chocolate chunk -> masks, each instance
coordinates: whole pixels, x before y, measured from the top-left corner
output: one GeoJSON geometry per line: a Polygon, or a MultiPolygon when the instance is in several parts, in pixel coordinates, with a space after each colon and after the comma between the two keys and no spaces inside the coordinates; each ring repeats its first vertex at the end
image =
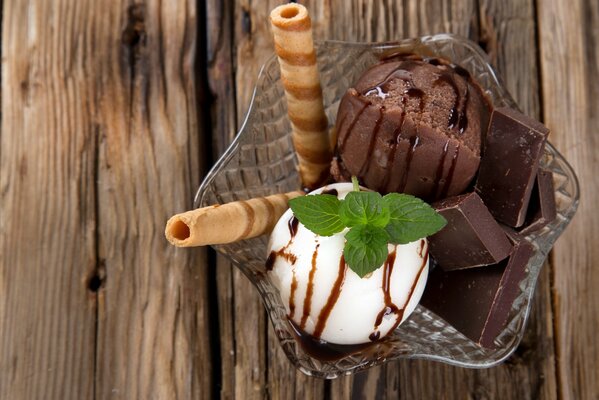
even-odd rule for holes
{"type": "Polygon", "coordinates": [[[449,222],[442,230],[429,238],[431,254],[442,268],[447,271],[494,264],[506,258],[510,253],[512,246],[505,234],[476,193],[471,193],[449,198],[433,204],[433,207],[449,222]]]}
{"type": "Polygon", "coordinates": [[[537,172],[539,162],[549,131],[543,124],[515,110],[507,108],[498,108],[493,111],[483,150],[478,178],[475,189],[496,219],[512,227],[520,227],[525,221],[526,213],[537,172]]]}
{"type": "Polygon", "coordinates": [[[526,219],[524,226],[519,232],[523,235],[527,235],[540,229],[556,218],[557,214],[555,200],[555,194],[553,182],[553,176],[550,171],[539,169],[534,187],[532,192],[526,219]]]}
{"type": "Polygon", "coordinates": [[[533,246],[516,234],[511,234],[514,241],[513,250],[509,258],[497,264],[485,267],[446,272],[439,268],[435,268],[429,276],[426,288],[421,300],[421,304],[442,318],[463,334],[475,342],[485,347],[494,347],[493,341],[505,326],[513,303],[520,291],[519,284],[525,276],[528,262],[533,253],[533,246]]]}

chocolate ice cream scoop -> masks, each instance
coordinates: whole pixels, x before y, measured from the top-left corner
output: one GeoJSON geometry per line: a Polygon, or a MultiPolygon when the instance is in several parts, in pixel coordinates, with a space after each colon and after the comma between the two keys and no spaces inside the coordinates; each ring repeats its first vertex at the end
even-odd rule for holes
{"type": "Polygon", "coordinates": [[[424,59],[413,56],[397,56],[393,59],[376,65],[365,72],[354,86],[347,91],[340,103],[336,124],[337,138],[336,157],[330,170],[337,181],[345,181],[355,174],[366,187],[381,192],[404,192],[432,201],[461,193],[468,187],[479,167],[481,147],[481,134],[486,132],[490,107],[479,86],[470,77],[469,73],[462,68],[440,59],[424,59]]]}

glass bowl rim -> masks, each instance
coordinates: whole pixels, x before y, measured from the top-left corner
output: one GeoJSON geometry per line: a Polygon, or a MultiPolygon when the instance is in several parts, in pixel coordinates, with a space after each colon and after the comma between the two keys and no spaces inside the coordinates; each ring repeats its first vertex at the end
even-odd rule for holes
{"type": "MultiPolygon", "coordinates": [[[[519,108],[517,104],[513,99],[495,69],[490,63],[487,55],[475,42],[455,34],[442,33],[433,35],[382,42],[353,42],[334,40],[315,41],[316,50],[328,47],[340,47],[380,51],[390,49],[406,47],[413,43],[426,45],[430,43],[449,41],[457,42],[485,62],[487,67],[485,72],[489,72],[501,96],[511,107],[519,108]]],[[[202,204],[208,188],[217,176],[219,171],[236,155],[246,130],[251,119],[255,101],[260,91],[259,85],[267,68],[277,59],[274,53],[261,66],[249,103],[247,111],[234,139],[205,176],[195,195],[194,202],[194,207],[198,207],[202,204]]],[[[516,340],[501,357],[492,359],[488,362],[480,361],[475,363],[448,358],[447,356],[431,354],[409,354],[391,358],[410,359],[426,359],[466,368],[489,368],[501,363],[511,356],[518,346],[526,329],[532,306],[532,297],[535,292],[538,281],[538,273],[531,285],[523,317],[523,324],[516,340]]],[[[564,164],[571,174],[573,191],[572,204],[568,210],[567,217],[561,231],[568,225],[577,209],[580,198],[580,187],[576,173],[562,154],[548,141],[546,145],[564,164]]],[[[368,364],[362,368],[352,369],[346,372],[347,375],[384,362],[386,360],[379,360],[368,364]]],[[[307,371],[291,359],[293,365],[308,375],[312,375],[311,371],[307,371]]],[[[283,347],[285,354],[290,358],[287,349],[283,347]]],[[[239,266],[239,262],[231,260],[234,265],[239,266]]],[[[543,254],[546,259],[549,250],[543,254]]],[[[268,313],[272,323],[272,315],[268,313]]],[[[552,247],[557,237],[550,246],[552,247]]]]}

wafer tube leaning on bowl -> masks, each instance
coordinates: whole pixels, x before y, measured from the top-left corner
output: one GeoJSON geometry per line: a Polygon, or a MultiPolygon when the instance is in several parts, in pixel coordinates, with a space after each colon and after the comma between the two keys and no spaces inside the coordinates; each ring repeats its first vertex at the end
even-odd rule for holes
{"type": "Polygon", "coordinates": [[[332,154],[329,136],[327,130],[328,123],[324,111],[321,86],[317,68],[312,36],[311,21],[306,8],[300,4],[288,3],[275,8],[270,14],[270,18],[275,44],[275,48],[281,71],[281,77],[285,90],[288,107],[288,112],[292,127],[292,138],[299,162],[299,170],[302,182],[305,187],[313,189],[321,185],[328,176],[332,154]]]}
{"type": "Polygon", "coordinates": [[[165,234],[170,243],[178,247],[189,247],[231,243],[240,240],[256,237],[271,232],[279,218],[288,209],[288,200],[304,194],[302,190],[286,193],[210,206],[189,211],[175,215],[169,219],[166,225],[165,234]]]}

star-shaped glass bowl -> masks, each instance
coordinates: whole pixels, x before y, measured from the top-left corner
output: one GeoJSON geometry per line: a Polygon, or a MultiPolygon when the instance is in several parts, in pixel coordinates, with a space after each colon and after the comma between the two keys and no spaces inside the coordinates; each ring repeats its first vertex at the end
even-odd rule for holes
{"type": "MultiPolygon", "coordinates": [[[[252,281],[261,296],[279,341],[290,361],[305,374],[325,378],[332,378],[353,373],[394,359],[413,358],[433,360],[464,367],[481,368],[494,366],[506,359],[517,347],[523,336],[537,279],[543,264],[552,246],[574,216],[579,200],[579,186],[574,172],[564,157],[548,142],[540,165],[553,173],[558,217],[548,225],[525,238],[533,244],[535,252],[528,264],[526,277],[519,284],[520,291],[512,306],[507,324],[495,341],[496,348],[492,349],[480,347],[443,320],[422,306],[418,306],[412,315],[387,338],[362,351],[336,361],[321,361],[308,355],[297,342],[286,316],[286,311],[277,290],[264,273],[268,236],[213,247],[228,258],[252,281]]],[[[274,55],[262,68],[246,118],[234,141],[208,174],[197,192],[195,206],[200,207],[300,189],[298,163],[291,140],[291,127],[287,115],[287,106],[277,61],[274,55]]],[[[367,68],[378,62],[382,55],[397,52],[408,52],[446,58],[468,70],[479,83],[496,107],[503,106],[518,108],[488,61],[484,52],[472,41],[446,34],[441,34],[389,43],[369,44],[329,41],[317,43],[317,55],[326,112],[330,126],[334,126],[339,102],[345,92],[367,68]]]]}

